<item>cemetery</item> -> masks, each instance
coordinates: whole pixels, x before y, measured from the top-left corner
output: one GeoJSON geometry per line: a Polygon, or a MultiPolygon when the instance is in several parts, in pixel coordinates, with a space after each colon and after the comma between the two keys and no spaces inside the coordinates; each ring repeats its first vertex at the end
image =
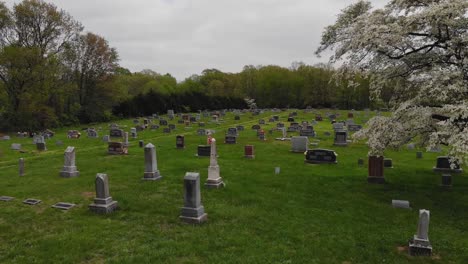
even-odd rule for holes
{"type": "MultiPolygon", "coordinates": [[[[10,259],[14,255],[25,261],[43,257],[43,248],[53,252],[51,259],[73,262],[85,259],[105,258],[119,262],[145,262],[149,256],[177,262],[189,256],[202,262],[221,263],[232,254],[239,255],[243,262],[267,262],[272,259],[290,259],[294,262],[308,263],[308,259],[330,263],[363,263],[384,258],[393,263],[459,262],[468,255],[465,246],[468,240],[463,233],[468,227],[465,207],[468,202],[468,174],[459,166],[450,167],[450,161],[440,152],[429,152],[417,145],[396,150],[386,150],[385,157],[368,157],[366,142],[350,140],[354,131],[348,131],[347,148],[336,145],[337,139],[324,133],[335,134],[334,126],[329,120],[317,121],[313,124],[315,146],[298,130],[284,135],[293,140],[274,140],[283,133],[277,130],[277,123],[285,123],[293,111],[296,122],[310,122],[330,111],[345,117],[346,112],[339,110],[311,110],[307,112],[285,109],[279,113],[266,110],[258,114],[246,113],[238,121],[234,112],[226,111],[223,124],[210,122],[212,116],[199,118],[208,125],[202,132],[196,127],[179,131],[177,136],[148,128],[138,132],[137,138],[129,137],[133,129],[133,119],[118,120],[118,129],[104,123],[94,126],[111,128],[99,132],[110,135],[110,143],[88,137],[70,138],[68,132],[77,128],[56,129],[54,139],[62,141],[62,146],[50,143],[52,139],[39,138],[35,144],[30,138],[12,136],[10,141],[0,141],[1,156],[0,161],[0,223],[3,235],[0,260],[10,259]],[[262,130],[272,130],[272,136],[261,139],[257,130],[259,118],[278,120],[262,124],[262,130]],[[37,150],[36,143],[46,143],[48,148],[37,150]],[[228,249],[212,251],[212,244],[228,249]],[[239,126],[252,127],[252,130],[239,130],[239,126]],[[394,162],[391,170],[386,166],[389,160],[394,162]],[[21,148],[11,148],[12,143],[21,144],[21,148]],[[105,250],[110,246],[116,249],[112,252],[105,250]],[[133,254],[124,253],[131,248],[133,254]],[[84,250],[65,251],[71,248],[84,250]]],[[[354,122],[365,127],[364,114],[354,111],[354,122]]],[[[170,120],[170,116],[160,115],[161,120],[170,120]]],[[[335,126],[339,133],[344,128],[335,126]]]]}
{"type": "Polygon", "coordinates": [[[121,1],[0,0],[0,263],[198,263],[203,264],[236,263],[418,264],[468,263],[468,0],[270,1],[121,1]]]}

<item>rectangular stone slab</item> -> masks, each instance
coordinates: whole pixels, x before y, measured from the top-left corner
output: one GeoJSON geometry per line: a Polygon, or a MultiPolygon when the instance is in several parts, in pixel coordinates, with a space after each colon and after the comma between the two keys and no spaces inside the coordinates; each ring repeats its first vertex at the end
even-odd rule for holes
{"type": "Polygon", "coordinates": [[[43,201],[31,198],[29,198],[23,201],[24,204],[32,205],[36,205],[42,202],[43,201]]]}
{"type": "Polygon", "coordinates": [[[6,202],[10,201],[14,199],[14,197],[4,196],[0,196],[0,201],[5,201],[6,202]]]}
{"type": "Polygon", "coordinates": [[[63,202],[58,202],[60,203],[57,203],[51,206],[54,208],[65,210],[68,210],[77,205],[75,204],[63,202]]]}

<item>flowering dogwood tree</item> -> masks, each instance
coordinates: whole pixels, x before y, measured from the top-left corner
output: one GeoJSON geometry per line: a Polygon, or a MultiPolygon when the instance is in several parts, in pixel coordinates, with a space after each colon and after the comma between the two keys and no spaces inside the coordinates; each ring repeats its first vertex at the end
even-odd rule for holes
{"type": "Polygon", "coordinates": [[[371,81],[371,99],[378,99],[384,87],[393,89],[392,102],[393,111],[390,117],[377,116],[368,121],[368,127],[355,134],[356,139],[368,138],[369,155],[382,155],[386,148],[398,148],[407,143],[416,140],[429,149],[440,144],[448,146],[448,155],[462,163],[468,163],[468,0],[392,0],[382,9],[373,9],[369,1],[359,1],[342,10],[334,24],[326,27],[322,35],[321,44],[315,53],[319,55],[326,50],[334,50],[330,62],[339,64],[339,75],[343,77],[358,72],[367,74],[371,81]]]}

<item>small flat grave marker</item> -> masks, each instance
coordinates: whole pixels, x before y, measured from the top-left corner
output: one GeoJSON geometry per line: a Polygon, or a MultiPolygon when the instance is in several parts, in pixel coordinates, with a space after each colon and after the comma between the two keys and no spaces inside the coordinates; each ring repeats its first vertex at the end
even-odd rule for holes
{"type": "Polygon", "coordinates": [[[42,202],[41,200],[30,198],[27,199],[22,202],[25,204],[32,205],[36,205],[42,202]]]}
{"type": "Polygon", "coordinates": [[[58,202],[60,203],[57,203],[51,206],[54,208],[64,210],[68,210],[74,207],[75,206],[77,205],[75,204],[63,202],[58,202]]]}
{"type": "Polygon", "coordinates": [[[0,201],[5,201],[6,202],[10,201],[14,199],[14,197],[6,196],[0,196],[0,201]]]}
{"type": "Polygon", "coordinates": [[[403,200],[392,200],[392,205],[394,208],[411,209],[409,201],[403,200]]]}

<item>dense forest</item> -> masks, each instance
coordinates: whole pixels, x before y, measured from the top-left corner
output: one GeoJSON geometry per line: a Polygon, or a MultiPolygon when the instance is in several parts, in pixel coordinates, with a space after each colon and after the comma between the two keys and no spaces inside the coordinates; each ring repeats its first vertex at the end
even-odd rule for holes
{"type": "Polygon", "coordinates": [[[73,19],[67,12],[41,0],[24,0],[10,8],[0,1],[0,130],[29,130],[75,124],[110,120],[111,118],[162,113],[169,109],[180,111],[194,111],[203,109],[242,108],[246,107],[244,98],[254,98],[259,108],[278,107],[276,108],[335,107],[345,109],[359,109],[379,106],[388,103],[390,91],[386,94],[382,92],[378,103],[369,101],[369,80],[361,76],[353,76],[353,81],[340,81],[333,78],[335,71],[330,65],[307,65],[303,63],[294,63],[288,68],[273,65],[263,66],[246,65],[240,73],[227,73],[214,69],[206,69],[199,75],[194,75],[180,82],[169,74],[160,74],[148,69],[133,73],[119,65],[119,54],[102,36],[89,32],[85,32],[81,23],[73,19]]]}

